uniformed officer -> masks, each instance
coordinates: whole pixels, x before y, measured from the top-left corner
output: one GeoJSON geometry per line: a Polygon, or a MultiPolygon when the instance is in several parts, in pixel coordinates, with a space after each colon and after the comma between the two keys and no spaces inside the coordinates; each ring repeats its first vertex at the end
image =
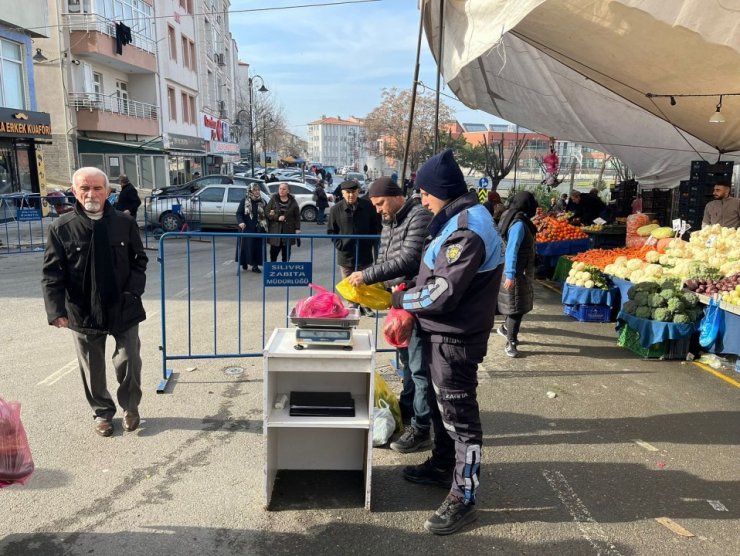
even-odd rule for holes
{"type": "Polygon", "coordinates": [[[425,161],[417,173],[416,182],[421,191],[422,202],[434,215],[415,285],[405,292],[398,291],[393,294],[393,306],[407,310],[418,317],[426,359],[429,363],[434,395],[430,397],[434,443],[431,458],[421,465],[405,467],[403,477],[412,482],[449,487],[451,491],[438,510],[423,524],[430,532],[441,535],[453,533],[478,517],[474,506],[478,487],[481,456],[482,430],[476,394],[478,365],[486,355],[488,339],[493,326],[495,306],[503,269],[503,256],[501,239],[486,208],[479,203],[475,192],[468,192],[461,170],[449,149],[425,161]]]}

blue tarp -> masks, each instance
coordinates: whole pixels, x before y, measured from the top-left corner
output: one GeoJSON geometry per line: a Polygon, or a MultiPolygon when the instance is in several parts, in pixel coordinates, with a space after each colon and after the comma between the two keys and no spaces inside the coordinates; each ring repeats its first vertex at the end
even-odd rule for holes
{"type": "Polygon", "coordinates": [[[536,253],[543,258],[547,266],[554,267],[557,263],[560,256],[564,255],[581,253],[589,249],[589,238],[584,239],[551,242],[541,243],[536,243],[536,253]]]}
{"type": "Polygon", "coordinates": [[[714,343],[705,348],[712,353],[719,353],[740,355],[740,316],[724,310],[721,310],[724,320],[724,325],[714,343]]]}
{"type": "Polygon", "coordinates": [[[640,339],[640,344],[643,348],[647,348],[654,344],[659,343],[665,340],[679,340],[688,338],[698,330],[698,323],[690,324],[680,324],[657,321],[635,317],[624,312],[620,311],[617,317],[617,330],[621,330],[622,326],[626,324],[639,333],[640,339]]]}
{"type": "Polygon", "coordinates": [[[571,285],[566,283],[563,287],[562,296],[562,303],[565,305],[578,305],[582,304],[603,305],[613,306],[617,299],[618,289],[613,287],[606,290],[598,288],[588,288],[571,285]]]}

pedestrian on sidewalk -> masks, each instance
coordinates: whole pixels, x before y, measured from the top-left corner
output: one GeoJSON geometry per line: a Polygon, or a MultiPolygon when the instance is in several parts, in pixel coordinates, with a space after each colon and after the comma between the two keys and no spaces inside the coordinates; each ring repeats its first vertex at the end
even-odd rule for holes
{"type": "Polygon", "coordinates": [[[72,330],[85,392],[95,420],[95,432],[106,438],[114,433],[112,419],[116,411],[116,406],[107,388],[106,377],[105,350],[108,334],[116,340],[113,361],[118,383],[117,399],[124,412],[123,429],[133,432],[140,424],[139,406],[142,395],[140,345],[138,326],[146,317],[141,298],[145,288],[147,259],[135,221],[114,209],[107,201],[110,187],[106,174],[95,167],[83,167],[74,172],[72,189],[77,201],[75,210],[60,217],[50,226],[42,270],[42,288],[49,325],[59,328],[68,328],[72,330]]]}
{"type": "Polygon", "coordinates": [[[503,265],[501,239],[487,210],[480,204],[476,192],[468,192],[463,175],[450,148],[426,161],[417,173],[417,184],[421,190],[422,204],[434,214],[415,285],[407,291],[396,291],[393,295],[393,306],[407,310],[418,318],[424,353],[429,362],[433,396],[430,400],[434,437],[431,457],[423,464],[404,468],[403,475],[408,481],[450,488],[448,496],[439,508],[423,525],[428,531],[440,535],[451,534],[477,518],[475,503],[479,483],[483,436],[477,397],[477,367],[487,353],[487,343],[492,329],[496,298],[490,293],[499,289],[503,265]]]}
{"type": "Polygon", "coordinates": [[[138,207],[141,205],[141,201],[135,187],[125,174],[119,177],[119,183],[121,186],[121,190],[116,200],[115,209],[131,216],[136,221],[138,207]]]}
{"type": "MultiPolygon", "coordinates": [[[[376,263],[360,271],[356,271],[349,275],[348,280],[353,285],[381,283],[389,289],[403,282],[412,283],[419,269],[422,251],[432,214],[422,206],[418,199],[406,199],[401,188],[387,177],[380,177],[369,186],[368,196],[375,209],[383,217],[380,247],[376,263]]],[[[428,364],[425,360],[417,325],[410,336],[408,348],[398,348],[398,356],[403,369],[403,389],[399,398],[402,417],[411,421],[399,439],[390,444],[391,449],[401,453],[406,453],[428,449],[431,445],[430,431],[431,417],[428,399],[428,364]]]]}
{"type": "MultiPolygon", "coordinates": [[[[250,233],[263,233],[267,231],[266,203],[262,198],[260,185],[255,183],[250,186],[250,190],[240,202],[236,212],[236,217],[239,231],[250,233]]],[[[263,263],[263,240],[258,237],[239,237],[237,241],[237,260],[244,271],[251,267],[253,273],[261,273],[260,267],[263,263]]]]}
{"type": "Polygon", "coordinates": [[[326,210],[329,206],[328,198],[323,181],[319,180],[315,187],[313,196],[313,200],[316,204],[317,212],[316,225],[324,225],[326,222],[326,210]]]}
{"type": "MultiPolygon", "coordinates": [[[[353,180],[345,180],[339,185],[343,199],[335,204],[330,210],[327,227],[327,233],[331,235],[370,235],[374,236],[380,234],[382,224],[374,206],[367,198],[360,198],[360,191],[358,182],[353,180]]],[[[346,278],[356,271],[361,271],[374,263],[375,238],[364,240],[348,238],[334,240],[341,277],[346,278]]],[[[360,313],[366,316],[375,316],[374,310],[360,306],[360,313]]]]}
{"type": "MultiPolygon", "coordinates": [[[[300,234],[300,213],[298,204],[294,196],[290,194],[288,184],[282,182],[278,188],[278,193],[274,194],[266,207],[268,223],[268,234],[300,234]]],[[[275,237],[266,240],[270,246],[270,261],[275,262],[280,253],[282,262],[287,262],[290,258],[290,247],[300,240],[275,237]]]]}
{"type": "Polygon", "coordinates": [[[504,323],[497,329],[497,333],[507,339],[504,351],[508,357],[519,357],[518,336],[523,316],[532,310],[534,297],[535,255],[535,243],[536,229],[531,219],[536,215],[537,202],[532,192],[522,191],[515,195],[508,209],[503,213],[499,225],[500,234],[505,244],[505,260],[504,279],[498,295],[498,312],[506,317],[504,323]]]}

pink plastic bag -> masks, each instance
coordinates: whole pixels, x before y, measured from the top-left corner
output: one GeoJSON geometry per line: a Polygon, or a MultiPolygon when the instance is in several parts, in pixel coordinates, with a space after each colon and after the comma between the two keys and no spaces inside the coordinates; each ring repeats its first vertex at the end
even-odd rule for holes
{"type": "Polygon", "coordinates": [[[297,317],[330,318],[343,318],[349,313],[348,309],[344,306],[340,296],[328,291],[318,285],[309,284],[309,287],[319,292],[312,296],[298,301],[295,307],[295,313],[297,317]]]}
{"type": "Polygon", "coordinates": [[[34,466],[26,434],[20,419],[20,404],[16,402],[8,402],[0,397],[0,489],[15,484],[25,484],[30,478],[34,470],[34,466]]]}
{"type": "Polygon", "coordinates": [[[414,315],[405,310],[391,307],[384,321],[383,328],[383,333],[386,340],[391,346],[398,348],[403,348],[408,347],[415,321],[414,315]]]}

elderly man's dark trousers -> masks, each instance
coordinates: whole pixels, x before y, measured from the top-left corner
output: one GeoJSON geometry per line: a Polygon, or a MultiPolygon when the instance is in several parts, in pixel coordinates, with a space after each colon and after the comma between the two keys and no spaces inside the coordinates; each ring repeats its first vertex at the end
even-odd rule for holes
{"type": "Polygon", "coordinates": [[[477,385],[477,368],[487,352],[487,343],[466,344],[461,341],[449,340],[438,342],[425,337],[424,342],[433,388],[429,390],[434,442],[432,460],[436,467],[451,468],[454,464],[454,474],[450,493],[463,499],[469,503],[474,503],[479,480],[482,445],[482,429],[476,391],[477,385]]]}

